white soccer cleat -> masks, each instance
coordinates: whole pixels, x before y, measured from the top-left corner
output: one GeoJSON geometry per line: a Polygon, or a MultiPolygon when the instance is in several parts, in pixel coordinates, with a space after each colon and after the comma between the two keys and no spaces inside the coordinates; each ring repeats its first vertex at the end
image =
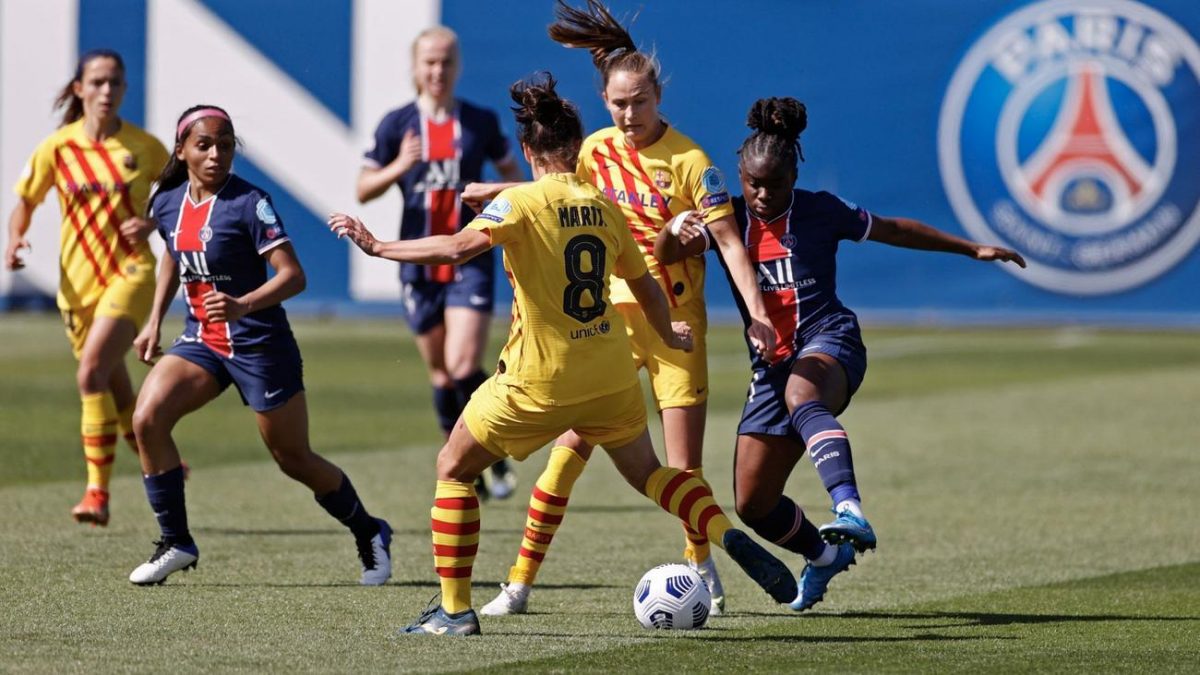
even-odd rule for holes
{"type": "Polygon", "coordinates": [[[198,559],[198,548],[193,544],[185,546],[158,540],[154,553],[147,562],[143,563],[133,570],[129,577],[129,581],[136,585],[151,585],[162,584],[169,575],[177,571],[196,568],[198,559]]]}
{"type": "Polygon", "coordinates": [[[708,588],[711,596],[710,616],[722,615],[725,605],[725,598],[722,584],[716,567],[715,558],[710,555],[704,562],[698,563],[688,559],[688,566],[697,572],[708,588]]]}
{"type": "Polygon", "coordinates": [[[501,616],[527,613],[528,598],[532,588],[526,584],[516,583],[500,584],[501,591],[496,598],[481,608],[480,613],[487,616],[501,616]]]}
{"type": "Polygon", "coordinates": [[[383,585],[392,575],[392,566],[390,558],[390,544],[392,540],[392,529],[388,523],[381,519],[376,519],[379,524],[379,532],[369,540],[357,542],[358,553],[362,566],[362,573],[360,584],[366,586],[376,586],[383,585]]]}

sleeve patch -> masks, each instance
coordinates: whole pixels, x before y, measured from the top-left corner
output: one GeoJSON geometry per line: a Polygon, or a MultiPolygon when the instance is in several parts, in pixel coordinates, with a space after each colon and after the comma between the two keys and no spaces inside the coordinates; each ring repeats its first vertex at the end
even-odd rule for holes
{"type": "Polygon", "coordinates": [[[501,217],[485,211],[477,216],[480,219],[488,220],[497,223],[501,223],[505,220],[501,217]]]}
{"type": "Polygon", "coordinates": [[[490,215],[495,217],[496,222],[500,222],[503,216],[509,214],[512,210],[512,204],[506,199],[502,198],[498,198],[491,201],[480,216],[490,215]]]}
{"type": "MultiPolygon", "coordinates": [[[[277,217],[271,205],[267,199],[264,197],[257,202],[255,209],[258,219],[263,223],[267,225],[275,225],[278,221],[277,217]]],[[[277,228],[271,228],[268,232],[268,237],[270,232],[277,228]]]]}
{"type": "Polygon", "coordinates": [[[701,199],[701,205],[705,208],[709,208],[730,202],[730,197],[727,191],[715,194],[711,194],[701,199]]]}
{"type": "Polygon", "coordinates": [[[707,192],[714,194],[726,192],[726,185],[724,177],[721,171],[716,166],[710,166],[703,171],[702,178],[702,184],[707,192]]]}

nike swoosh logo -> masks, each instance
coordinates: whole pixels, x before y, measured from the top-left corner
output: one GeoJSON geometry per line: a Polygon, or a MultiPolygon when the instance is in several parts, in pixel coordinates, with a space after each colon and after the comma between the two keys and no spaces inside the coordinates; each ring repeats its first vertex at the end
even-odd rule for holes
{"type": "Polygon", "coordinates": [[[273,392],[269,391],[264,394],[265,398],[270,399],[274,397],[284,390],[281,388],[274,391],[273,392]]]}

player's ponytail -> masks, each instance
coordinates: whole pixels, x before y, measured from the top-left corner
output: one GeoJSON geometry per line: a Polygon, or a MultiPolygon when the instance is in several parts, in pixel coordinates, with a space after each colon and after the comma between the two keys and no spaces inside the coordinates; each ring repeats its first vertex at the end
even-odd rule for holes
{"type": "Polygon", "coordinates": [[[517,82],[510,87],[510,96],[516,105],[512,108],[518,127],[517,133],[519,141],[534,155],[550,159],[561,165],[574,167],[583,135],[583,130],[579,111],[573,103],[560,97],[555,90],[556,82],[550,72],[543,72],[517,82]]]}
{"type": "Polygon", "coordinates": [[[178,158],[179,151],[183,146],[192,129],[199,120],[208,117],[221,117],[229,124],[231,133],[233,129],[232,122],[227,112],[218,106],[204,104],[192,106],[182,113],[177,121],[175,142],[166,164],[157,178],[157,185],[150,199],[151,204],[156,195],[160,192],[172,189],[184,183],[188,176],[188,170],[186,162],[178,158]]]}
{"type": "Polygon", "coordinates": [[[548,27],[549,36],[555,41],[569,48],[586,48],[591,53],[593,62],[602,75],[603,85],[607,86],[611,73],[619,71],[630,72],[648,77],[656,90],[660,88],[660,65],[653,55],[639,51],[628,31],[599,0],[586,0],[586,9],[577,9],[566,4],[564,0],[559,0],[555,12],[555,22],[548,27]]]}
{"type": "Polygon", "coordinates": [[[82,81],[83,73],[88,63],[97,58],[109,58],[115,61],[122,74],[125,74],[125,66],[122,58],[116,51],[109,49],[97,49],[86,52],[80,56],[72,79],[61,89],[54,102],[52,110],[58,110],[65,107],[60,124],[62,126],[72,123],[83,117],[83,100],[74,93],[74,85],[82,81]]]}
{"type": "Polygon", "coordinates": [[[792,97],[774,98],[758,99],[752,106],[747,117],[747,126],[754,131],[744,142],[737,153],[744,159],[751,157],[760,158],[775,157],[786,166],[790,166],[795,170],[799,162],[804,159],[799,141],[800,136],[807,126],[807,112],[805,104],[792,97]]]}

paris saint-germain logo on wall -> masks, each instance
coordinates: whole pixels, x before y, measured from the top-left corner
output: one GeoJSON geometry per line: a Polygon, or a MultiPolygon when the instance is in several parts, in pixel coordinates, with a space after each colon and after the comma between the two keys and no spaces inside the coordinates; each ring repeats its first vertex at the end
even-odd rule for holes
{"type": "Polygon", "coordinates": [[[1016,271],[1019,277],[1045,289],[1075,295],[1110,294],[1137,287],[1161,275],[1190,254],[1200,239],[1200,48],[1191,36],[1165,15],[1133,0],[1049,0],[1029,5],[1001,19],[971,46],[950,81],[939,119],[939,166],[950,203],[968,233],[979,242],[1007,245],[1022,251],[1030,269],[1016,271]]]}

